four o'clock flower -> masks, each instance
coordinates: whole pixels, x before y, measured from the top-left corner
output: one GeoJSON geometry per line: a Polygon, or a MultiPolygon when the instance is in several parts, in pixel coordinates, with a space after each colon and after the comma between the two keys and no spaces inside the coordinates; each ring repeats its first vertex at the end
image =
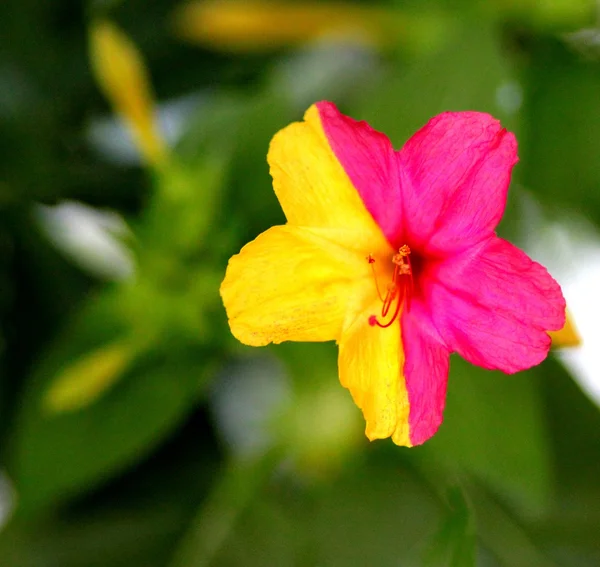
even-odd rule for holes
{"type": "Polygon", "coordinates": [[[221,290],[232,333],[244,344],[258,346],[285,341],[336,341],[339,346],[339,376],[364,414],[368,439],[391,438],[397,445],[418,446],[434,434],[442,421],[450,355],[454,351],[478,366],[512,373],[539,364],[547,355],[551,342],[548,331],[561,329],[565,321],[565,302],[558,284],[542,266],[493,232],[503,214],[512,168],[517,160],[515,137],[488,114],[473,112],[446,112],[432,119],[396,152],[386,136],[340,113],[331,102],[318,102],[307,111],[303,122],[290,124],[273,138],[268,155],[275,190],[288,222],[267,230],[230,260],[221,290]]]}

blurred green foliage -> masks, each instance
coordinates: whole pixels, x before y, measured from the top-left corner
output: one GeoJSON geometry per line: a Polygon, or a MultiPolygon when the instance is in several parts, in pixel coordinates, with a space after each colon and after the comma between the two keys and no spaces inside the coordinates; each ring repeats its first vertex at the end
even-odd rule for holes
{"type": "MultiPolygon", "coordinates": [[[[382,441],[371,444],[362,435],[359,411],[338,383],[334,345],[286,345],[262,349],[247,349],[231,338],[217,290],[229,256],[263,230],[284,220],[271,188],[265,157],[270,137],[318,99],[331,98],[346,112],[389,134],[396,147],[433,115],[444,110],[475,109],[492,113],[519,136],[521,157],[502,231],[513,238],[522,213],[513,197],[526,187],[549,210],[576,210],[600,226],[600,143],[599,60],[564,34],[597,25],[591,0],[456,1],[394,1],[376,4],[398,22],[397,40],[378,50],[377,44],[315,41],[253,53],[229,52],[179,41],[171,29],[173,2],[7,0],[0,4],[0,130],[4,148],[0,156],[0,463],[14,487],[16,507],[0,534],[0,563],[3,567],[308,565],[345,566],[592,566],[600,563],[600,414],[555,359],[515,376],[486,372],[453,357],[445,421],[438,435],[422,447],[408,450],[382,441]],[[159,105],[178,100],[186,108],[168,165],[153,171],[134,161],[111,159],[90,133],[112,110],[95,85],[86,53],[90,22],[100,17],[119,23],[145,55],[159,105]],[[54,205],[68,198],[122,213],[133,234],[123,242],[135,255],[135,277],[108,283],[83,270],[50,243],[35,215],[39,204],[54,205]],[[69,407],[48,407],[48,396],[60,378],[80,372],[83,403],[69,407]],[[117,345],[124,358],[111,376],[96,376],[84,362],[117,345]]],[[[113,128],[103,143],[116,144],[124,135],[113,128]]]]}

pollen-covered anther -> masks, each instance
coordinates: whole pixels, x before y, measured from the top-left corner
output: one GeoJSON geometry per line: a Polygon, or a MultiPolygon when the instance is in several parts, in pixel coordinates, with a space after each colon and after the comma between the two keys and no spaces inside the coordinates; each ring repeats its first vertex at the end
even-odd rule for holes
{"type": "Polygon", "coordinates": [[[375,271],[372,264],[376,261],[370,254],[367,259],[372,268],[378,295],[383,303],[381,313],[381,321],[375,315],[371,315],[368,320],[371,326],[378,326],[382,328],[390,327],[397,319],[401,311],[402,307],[405,303],[408,310],[410,303],[410,298],[413,289],[412,268],[410,261],[410,256],[411,250],[406,244],[399,248],[398,253],[394,254],[391,261],[394,265],[392,280],[388,285],[385,297],[381,294],[375,271]],[[392,317],[387,321],[385,321],[389,314],[392,310],[392,317]]]}

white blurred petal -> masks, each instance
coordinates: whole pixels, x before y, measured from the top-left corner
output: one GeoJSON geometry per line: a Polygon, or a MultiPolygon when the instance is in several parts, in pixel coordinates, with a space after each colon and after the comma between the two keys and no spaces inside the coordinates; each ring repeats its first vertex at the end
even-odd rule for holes
{"type": "Polygon", "coordinates": [[[521,107],[523,100],[523,94],[521,85],[514,81],[508,81],[501,84],[496,90],[496,103],[501,110],[507,114],[511,115],[516,113],[521,107]]]}
{"type": "Polygon", "coordinates": [[[346,97],[355,90],[362,89],[376,78],[382,70],[376,49],[349,39],[325,37],[308,44],[281,60],[273,73],[273,81],[276,89],[285,93],[294,104],[301,108],[307,107],[316,100],[334,100],[342,96],[346,97]]]}
{"type": "MultiPolygon", "coordinates": [[[[132,139],[129,131],[121,120],[114,116],[94,118],[89,124],[87,130],[88,141],[94,149],[106,159],[111,162],[124,165],[138,165],[142,162],[140,154],[132,139]]],[[[158,106],[157,117],[159,128],[169,146],[174,146],[185,132],[191,117],[204,98],[201,94],[194,94],[162,103],[158,106]]]]}
{"type": "Polygon", "coordinates": [[[538,204],[527,198],[525,216],[528,228],[525,238],[525,248],[531,256],[545,266],[561,285],[576,328],[582,338],[582,345],[569,349],[561,349],[557,354],[560,359],[590,398],[600,406],[600,234],[594,226],[583,217],[566,215],[561,219],[552,221],[545,219],[538,204]]]}
{"type": "Polygon", "coordinates": [[[215,383],[211,398],[211,407],[220,432],[234,454],[242,456],[253,456],[270,447],[273,441],[273,421],[291,403],[292,395],[291,383],[281,362],[273,357],[257,357],[250,359],[245,359],[229,365],[215,383]]]}
{"type": "Polygon", "coordinates": [[[112,211],[102,211],[81,203],[70,201],[53,206],[37,205],[34,211],[35,217],[43,232],[53,244],[81,268],[99,277],[112,280],[121,280],[131,277],[134,271],[133,255],[120,239],[129,234],[129,229],[121,216],[112,211]]]}

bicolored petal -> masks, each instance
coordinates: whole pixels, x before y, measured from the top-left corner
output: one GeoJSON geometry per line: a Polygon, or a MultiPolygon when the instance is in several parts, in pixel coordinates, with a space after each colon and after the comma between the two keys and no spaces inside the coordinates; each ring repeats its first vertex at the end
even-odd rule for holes
{"type": "Polygon", "coordinates": [[[425,292],[436,328],[449,348],[473,363],[489,369],[499,369],[509,374],[538,364],[547,356],[551,341],[547,331],[562,329],[565,322],[565,302],[559,285],[540,264],[531,260],[525,253],[503,239],[493,236],[480,244],[439,264],[435,271],[435,280],[425,292]]]}
{"type": "Polygon", "coordinates": [[[328,142],[336,158],[344,169],[365,206],[394,249],[408,241],[423,253],[439,253],[460,250],[492,234],[503,214],[512,167],[517,162],[516,141],[513,134],[505,131],[491,115],[475,112],[448,112],[437,116],[411,138],[399,152],[395,152],[388,137],[370,127],[366,122],[354,120],[340,113],[332,102],[318,102],[316,106],[328,142]]]}
{"type": "Polygon", "coordinates": [[[320,102],[316,104],[326,137],[336,158],[344,169],[364,205],[383,233],[394,248],[398,248],[397,236],[401,229],[403,221],[403,211],[396,154],[389,139],[383,134],[373,129],[365,121],[357,121],[340,113],[334,104],[327,102],[320,102]]]}
{"type": "Polygon", "coordinates": [[[370,305],[344,332],[339,343],[339,355],[338,364],[341,384],[349,389],[356,404],[362,410],[366,423],[366,435],[371,440],[392,437],[395,443],[399,445],[412,446],[408,425],[409,413],[409,400],[402,371],[404,364],[404,355],[399,325],[394,325],[386,330],[368,324],[369,315],[381,307],[379,303],[370,305]]]}
{"type": "Polygon", "coordinates": [[[324,132],[323,120],[318,104],[310,107],[306,113],[303,122],[293,123],[276,134],[271,143],[267,158],[269,163],[275,192],[289,224],[293,225],[350,230],[359,230],[363,236],[361,243],[363,250],[374,253],[389,248],[381,231],[367,210],[346,170],[332,150],[330,143],[324,132]]]}
{"type": "MultiPolygon", "coordinates": [[[[340,231],[330,231],[285,225],[271,228],[243,248],[240,253],[230,259],[225,278],[221,286],[221,293],[233,335],[246,345],[258,346],[290,340],[299,341],[321,341],[336,340],[340,337],[345,318],[360,309],[365,296],[372,295],[372,275],[363,254],[343,246],[335,240],[341,237],[340,231]]],[[[346,231],[343,238],[353,238],[352,231],[346,231]]]]}
{"type": "Polygon", "coordinates": [[[343,333],[339,345],[339,371],[341,384],[349,389],[357,406],[362,410],[366,423],[366,435],[371,440],[391,437],[395,444],[403,446],[415,446],[423,443],[435,433],[442,421],[445,403],[449,364],[449,352],[428,322],[429,317],[418,304],[402,315],[402,324],[383,329],[367,324],[368,318],[380,305],[375,301],[343,333]]]}
{"type": "Polygon", "coordinates": [[[491,235],[503,215],[512,168],[517,161],[515,136],[502,128],[499,122],[487,114],[475,112],[446,112],[433,118],[407,142],[398,155],[402,196],[404,234],[399,240],[406,239],[425,254],[441,255],[462,250],[491,235]]]}
{"type": "Polygon", "coordinates": [[[409,422],[410,439],[413,446],[422,444],[434,434],[442,423],[446,397],[446,392],[449,368],[449,352],[430,323],[430,317],[422,303],[415,301],[408,312],[403,313],[402,322],[402,337],[405,354],[404,374],[410,407],[409,422]]]}

